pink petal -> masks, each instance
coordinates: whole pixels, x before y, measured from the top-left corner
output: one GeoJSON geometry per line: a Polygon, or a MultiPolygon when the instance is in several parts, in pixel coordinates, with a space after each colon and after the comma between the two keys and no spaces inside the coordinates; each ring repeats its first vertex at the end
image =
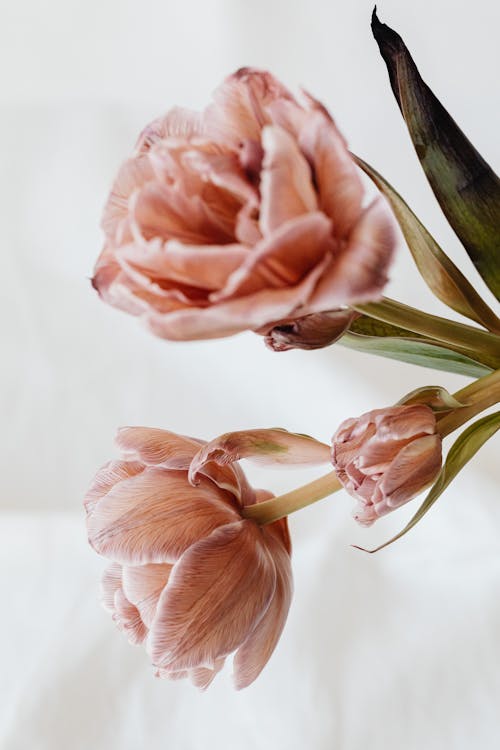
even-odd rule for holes
{"type": "Polygon", "coordinates": [[[101,596],[103,605],[105,609],[111,612],[114,612],[114,600],[116,591],[122,587],[122,566],[117,563],[113,563],[104,570],[101,585],[101,596]]]}
{"type": "Polygon", "coordinates": [[[298,285],[277,289],[264,289],[253,294],[218,303],[206,308],[179,309],[163,315],[151,311],[144,316],[145,323],[155,335],[171,340],[190,340],[215,338],[229,336],[244,330],[256,330],[295,313],[299,316],[310,312],[309,300],[330,259],[326,255],[298,285]]]}
{"type": "Polygon", "coordinates": [[[301,349],[310,350],[325,347],[335,342],[347,331],[357,314],[348,308],[329,312],[311,314],[302,317],[279,321],[269,330],[258,331],[265,336],[265,344],[274,351],[287,351],[291,349],[301,349]]]}
{"type": "Polygon", "coordinates": [[[260,528],[251,521],[241,520],[217,529],[210,536],[189,548],[175,566],[168,583],[160,598],[157,614],[151,630],[148,644],[154,665],[174,670],[204,666],[212,668],[217,659],[225,656],[241,645],[265,613],[274,593],[276,578],[275,566],[264,542],[260,528]]]}
{"type": "Polygon", "coordinates": [[[146,152],[159,141],[169,137],[184,138],[189,138],[203,135],[203,118],[201,113],[182,108],[173,108],[163,116],[155,120],[146,127],[141,133],[136,144],[136,152],[146,152]]]}
{"type": "Polygon", "coordinates": [[[148,156],[139,156],[128,160],[122,165],[115,180],[103,213],[102,226],[107,238],[114,244],[120,244],[130,238],[129,223],[129,201],[133,193],[141,188],[148,182],[155,179],[155,174],[148,156]]]}
{"type": "Polygon", "coordinates": [[[136,645],[142,644],[148,633],[148,631],[141,618],[138,609],[128,601],[121,588],[115,592],[114,601],[114,611],[113,618],[119,629],[125,632],[131,644],[136,645]]]}
{"type": "Polygon", "coordinates": [[[123,248],[122,256],[130,263],[151,275],[160,279],[165,279],[211,291],[221,289],[226,283],[229,276],[242,264],[249,253],[249,249],[240,244],[210,245],[189,245],[173,239],[164,244],[153,241],[142,245],[129,245],[123,248]]]}
{"type": "Polygon", "coordinates": [[[251,684],[258,676],[267,663],[276,646],[286,621],[292,597],[292,574],[289,556],[280,543],[264,527],[263,531],[268,548],[272,555],[276,569],[276,588],[273,597],[265,614],[247,639],[237,650],[234,660],[234,679],[236,688],[241,689],[251,684]]]}
{"type": "Polygon", "coordinates": [[[149,467],[141,475],[119,482],[96,506],[94,512],[88,519],[89,542],[98,553],[127,565],[141,565],[149,563],[175,562],[188,547],[209,534],[216,528],[239,518],[236,501],[207,478],[201,477],[199,485],[195,488],[188,484],[185,472],[149,467]]]}
{"type": "Polygon", "coordinates": [[[194,455],[199,451],[200,441],[165,430],[157,428],[141,427],[122,427],[117,431],[116,443],[124,455],[130,460],[151,466],[157,466],[168,469],[187,469],[194,455]]]}
{"type": "Polygon", "coordinates": [[[229,278],[225,288],[220,293],[210,295],[213,302],[243,295],[249,295],[267,288],[287,288],[299,282],[322,260],[331,248],[331,223],[323,214],[316,212],[297,217],[280,226],[273,234],[263,239],[248,256],[246,260],[229,278]]]}
{"type": "Polygon", "coordinates": [[[306,120],[299,139],[300,146],[312,164],[320,197],[320,208],[332,219],[335,236],[341,238],[346,237],[361,214],[364,191],[359,172],[350,155],[343,139],[332,120],[321,111],[315,109],[306,120]]]}
{"type": "Polygon", "coordinates": [[[311,170],[306,160],[300,151],[296,140],[283,129],[278,126],[266,126],[262,134],[262,143],[264,151],[263,169],[261,175],[261,196],[260,227],[264,236],[269,235],[287,221],[303,214],[317,210],[316,194],[313,188],[311,170]]]}
{"type": "Polygon", "coordinates": [[[398,507],[412,499],[432,483],[437,476],[441,468],[442,457],[441,448],[441,439],[437,434],[415,439],[400,451],[378,485],[376,497],[384,497],[390,509],[398,507]]]}
{"type": "Polygon", "coordinates": [[[270,121],[267,112],[267,106],[278,98],[294,99],[283,85],[269,73],[250,68],[242,68],[225,80],[214,93],[214,99],[215,103],[207,108],[204,117],[207,128],[207,135],[224,144],[232,144],[235,149],[240,142],[246,139],[259,141],[261,128],[270,121]]]}
{"type": "Polygon", "coordinates": [[[142,472],[144,468],[143,464],[133,461],[123,461],[110,461],[101,468],[96,475],[84,499],[84,506],[88,514],[92,512],[97,502],[111,490],[118,482],[136,475],[142,472]]]}
{"type": "Polygon", "coordinates": [[[144,623],[149,629],[156,613],[158,600],[163,589],[166,585],[172,568],[170,564],[148,564],[140,566],[124,566],[122,577],[122,587],[127,600],[137,608],[144,623]]]}
{"type": "Polygon", "coordinates": [[[190,671],[189,675],[194,685],[204,691],[211,683],[217,674],[223,667],[225,662],[225,658],[221,658],[215,660],[213,669],[201,667],[196,668],[190,671]]]}
{"type": "Polygon", "coordinates": [[[330,462],[330,447],[308,436],[291,433],[283,429],[256,429],[227,433],[218,437],[203,446],[192,460],[189,471],[189,480],[195,484],[198,474],[208,462],[215,462],[221,465],[225,465],[244,458],[249,458],[259,463],[271,465],[277,464],[294,465],[315,465],[330,462]]]}
{"type": "Polygon", "coordinates": [[[395,240],[392,223],[382,199],[378,198],[367,207],[351,233],[346,247],[338,259],[332,260],[330,268],[319,282],[310,302],[310,306],[315,312],[372,300],[379,297],[387,281],[387,274],[395,246],[395,240]]]}

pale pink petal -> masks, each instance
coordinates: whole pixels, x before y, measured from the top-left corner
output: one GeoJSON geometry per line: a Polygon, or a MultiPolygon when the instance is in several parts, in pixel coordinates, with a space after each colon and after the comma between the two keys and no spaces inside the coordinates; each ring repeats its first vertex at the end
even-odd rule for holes
{"type": "Polygon", "coordinates": [[[119,460],[117,461],[110,461],[103,466],[97,473],[93,480],[91,485],[86,494],[84,501],[84,506],[88,514],[92,512],[96,504],[116,484],[124,479],[127,479],[142,472],[144,468],[143,464],[129,460],[125,461],[119,460]]]}
{"type": "Polygon", "coordinates": [[[303,279],[325,256],[332,247],[331,222],[323,213],[313,212],[291,219],[281,226],[272,234],[262,240],[247,257],[238,269],[230,276],[224,289],[210,296],[211,301],[215,302],[244,295],[249,295],[267,288],[288,288],[303,279]]]}
{"type": "Polygon", "coordinates": [[[303,214],[316,211],[318,206],[312,182],[312,174],[308,163],[300,151],[295,139],[283,129],[278,126],[266,126],[262,134],[262,143],[264,150],[263,168],[261,175],[261,192],[260,227],[264,236],[269,235],[287,221],[303,214]]]}
{"type": "Polygon", "coordinates": [[[225,243],[234,239],[231,228],[222,226],[219,217],[213,215],[199,195],[189,196],[175,185],[161,184],[153,181],[144,186],[133,198],[130,203],[131,215],[131,230],[136,241],[148,240],[158,237],[164,240],[175,239],[194,244],[205,244],[209,241],[215,244],[225,243]]]}
{"type": "Polygon", "coordinates": [[[175,565],[167,586],[161,595],[155,620],[152,626],[148,647],[155,665],[173,670],[202,667],[213,668],[217,659],[225,656],[241,645],[265,613],[274,594],[276,579],[275,566],[264,541],[260,528],[251,521],[241,520],[217,529],[208,537],[191,546],[175,565]]]}
{"type": "Polygon", "coordinates": [[[201,441],[158,428],[139,427],[123,427],[118,430],[115,441],[117,445],[127,459],[151,466],[156,466],[169,469],[187,469],[194,455],[198,452],[201,441]]]}
{"type": "Polygon", "coordinates": [[[114,612],[114,600],[116,591],[122,588],[122,566],[117,563],[113,563],[105,569],[101,583],[101,597],[102,603],[105,609],[111,612],[114,612]]]}
{"type": "Polygon", "coordinates": [[[189,671],[189,675],[194,685],[204,691],[211,683],[217,674],[223,667],[225,662],[225,658],[221,658],[215,660],[213,669],[203,667],[199,667],[189,671]]]}
{"type": "Polygon", "coordinates": [[[293,99],[293,97],[281,83],[269,73],[250,68],[241,68],[222,83],[214,93],[214,103],[206,109],[204,115],[207,135],[212,138],[225,144],[232,144],[235,149],[243,139],[259,141],[261,128],[270,121],[267,111],[268,105],[278,98],[293,99]]]}
{"type": "Polygon", "coordinates": [[[316,109],[306,120],[299,138],[299,145],[313,166],[316,184],[319,192],[320,208],[332,219],[335,235],[340,238],[346,237],[349,233],[361,214],[364,190],[358,170],[347,149],[343,138],[338,131],[333,121],[322,112],[316,109]]]}
{"type": "Polygon", "coordinates": [[[207,308],[178,309],[166,315],[161,315],[151,311],[142,317],[149,328],[156,335],[169,340],[188,340],[207,339],[228,336],[246,330],[257,330],[276,321],[294,314],[298,316],[309,313],[309,300],[329,260],[326,255],[299,284],[285,288],[273,289],[263,289],[256,293],[215,304],[207,308]]]}
{"type": "Polygon", "coordinates": [[[164,279],[212,291],[221,289],[227,282],[228,278],[244,261],[250,250],[239,243],[232,243],[221,245],[189,245],[176,240],[170,240],[165,243],[151,242],[139,245],[129,245],[123,248],[122,257],[127,261],[155,278],[164,279]]]}
{"type": "Polygon", "coordinates": [[[127,600],[137,608],[144,623],[149,629],[156,613],[158,600],[163,589],[166,585],[172,568],[170,564],[148,564],[140,566],[124,566],[122,576],[122,587],[127,600]]]}
{"type": "Polygon", "coordinates": [[[189,470],[189,478],[192,483],[197,482],[197,476],[207,462],[214,462],[224,465],[246,458],[267,465],[316,465],[330,462],[330,446],[322,443],[309,436],[292,433],[282,429],[258,429],[233,432],[219,436],[202,447],[192,461],[189,470]]]}
{"type": "Polygon", "coordinates": [[[186,473],[178,471],[171,471],[149,466],[141,475],[120,482],[96,505],[94,512],[88,519],[89,542],[98,553],[127,565],[173,562],[192,544],[208,535],[217,527],[231,522],[240,517],[236,500],[209,480],[201,476],[199,485],[195,488],[188,484],[186,473]]]}
{"type": "Polygon", "coordinates": [[[120,588],[116,590],[114,598],[114,610],[113,619],[119,629],[125,632],[131,644],[136,645],[143,643],[148,633],[148,629],[144,624],[136,607],[129,602],[120,588]]]}
{"type": "Polygon", "coordinates": [[[208,182],[232,194],[240,203],[245,204],[249,203],[254,206],[258,207],[258,191],[248,180],[242,167],[238,155],[234,153],[207,153],[198,148],[185,152],[182,163],[198,173],[204,182],[208,182]]]}
{"type": "Polygon", "coordinates": [[[437,434],[415,439],[400,451],[379,483],[375,495],[375,503],[378,497],[384,497],[390,509],[398,507],[402,504],[407,502],[421,492],[434,481],[440,471],[442,459],[441,439],[437,434]]]}
{"type": "Polygon", "coordinates": [[[240,646],[235,655],[233,664],[235,688],[240,689],[248,686],[255,680],[267,663],[275,648],[281,634],[287,618],[292,596],[292,574],[289,555],[271,533],[264,527],[263,532],[268,548],[272,555],[276,570],[276,586],[274,595],[265,614],[245,642],[240,646]]]}
{"type": "Polygon", "coordinates": [[[346,246],[338,258],[334,259],[318,284],[310,303],[311,308],[317,311],[373,300],[380,296],[387,281],[387,273],[392,259],[395,243],[393,225],[382,199],[378,198],[367,207],[350,235],[346,246]]]}
{"type": "Polygon", "coordinates": [[[113,185],[104,210],[102,220],[102,227],[109,241],[115,245],[127,240],[129,236],[129,200],[133,193],[155,178],[155,174],[148,156],[141,156],[127,160],[120,169],[113,185]]]}
{"type": "Polygon", "coordinates": [[[204,130],[202,113],[178,107],[172,109],[163,116],[155,120],[146,127],[141,133],[136,144],[136,152],[146,152],[159,141],[169,137],[183,138],[187,139],[196,136],[202,136],[204,130]]]}

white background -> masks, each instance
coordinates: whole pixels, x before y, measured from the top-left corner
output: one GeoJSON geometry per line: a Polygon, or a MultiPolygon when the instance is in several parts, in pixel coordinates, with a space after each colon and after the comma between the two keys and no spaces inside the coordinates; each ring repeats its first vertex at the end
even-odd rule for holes
{"type": "MultiPolygon", "coordinates": [[[[114,454],[112,440],[117,425],[146,424],[207,438],[229,430],[277,425],[328,440],[342,419],[393,402],[415,386],[439,383],[455,391],[466,379],[333,348],[317,352],[270,353],[257,335],[247,334],[217,342],[176,344],[155,339],[133,318],[101,304],[87,281],[102,242],[98,221],[112,178],[144,124],[175,104],[201,108],[223,76],[244,64],[269,68],[292,88],[306,87],[329,107],[354,150],[380,170],[400,191],[481,292],[483,285],[442,217],[418,165],[369,27],[372,4],[366,0],[47,0],[0,1],[0,116],[1,357],[2,491],[0,497],[0,746],[6,750],[158,750],[251,750],[362,750],[458,750],[498,748],[500,685],[500,572],[497,443],[486,447],[416,530],[395,546],[373,557],[352,549],[350,543],[372,546],[398,531],[416,507],[406,508],[367,531],[351,520],[352,501],[342,493],[292,517],[295,594],[287,627],[269,666],[253,686],[240,694],[232,690],[229,667],[204,695],[188,684],[155,680],[144,652],[129,646],[98,603],[98,580],[104,564],[87,546],[81,499],[96,468],[114,454]]],[[[500,6],[492,0],[418,2],[382,0],[379,16],[403,34],[424,76],[487,160],[498,169],[500,162],[498,87],[500,6]]],[[[402,242],[387,294],[445,315],[418,279],[402,242]]],[[[256,482],[277,492],[305,481],[316,473],[250,471],[256,482]]]]}

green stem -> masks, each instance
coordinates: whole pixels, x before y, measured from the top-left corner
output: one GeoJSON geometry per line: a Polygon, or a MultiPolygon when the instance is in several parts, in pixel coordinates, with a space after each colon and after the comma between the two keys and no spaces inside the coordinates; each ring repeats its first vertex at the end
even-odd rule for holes
{"type": "Polygon", "coordinates": [[[500,369],[477,380],[453,394],[454,398],[465,406],[453,410],[439,419],[437,425],[438,432],[443,437],[449,434],[486,409],[500,402],[500,369]]]}
{"type": "Polygon", "coordinates": [[[352,308],[368,316],[406,329],[441,343],[459,347],[465,354],[469,353],[473,358],[478,359],[484,364],[495,369],[500,367],[500,337],[493,334],[474,327],[429,314],[391,299],[383,298],[380,302],[357,305],[352,308]]]}
{"type": "Polygon", "coordinates": [[[343,488],[334,471],[332,471],[322,477],[292,491],[266,501],[245,507],[242,512],[243,516],[253,520],[261,525],[265,525],[273,522],[307,506],[343,488]]]}

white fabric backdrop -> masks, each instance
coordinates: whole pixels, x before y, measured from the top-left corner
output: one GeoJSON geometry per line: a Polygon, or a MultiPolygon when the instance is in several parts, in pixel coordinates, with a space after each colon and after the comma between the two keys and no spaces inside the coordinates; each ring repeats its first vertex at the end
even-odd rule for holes
{"type": "MultiPolygon", "coordinates": [[[[466,379],[367,357],[338,347],[318,352],[271,353],[251,334],[211,343],[173,344],[153,339],[134,319],[100,304],[87,282],[101,243],[99,217],[112,177],[145,123],[174,104],[201,107],[224,75],[245,64],[270,68],[293,88],[303,85],[328,104],[355,151],[379,168],[395,184],[477,286],[484,290],[438,210],[411,148],[369,28],[371,1],[189,0],[22,1],[1,4],[0,43],[2,106],[0,122],[0,193],[3,272],[0,323],[2,330],[2,494],[0,498],[0,645],[0,747],[10,750],[201,749],[371,749],[488,750],[498,747],[500,573],[497,445],[489,444],[426,519],[407,539],[374,557],[352,550],[350,543],[375,545],[399,529],[415,508],[406,508],[368,531],[357,528],[350,516],[352,501],[340,494],[292,517],[296,590],[288,623],[272,662],[251,689],[235,694],[227,668],[205,695],[188,684],[155,681],[145,653],[128,645],[98,603],[98,582],[103,563],[86,545],[81,499],[96,468],[113,454],[112,437],[118,424],[148,424],[208,438],[231,429],[278,425],[328,439],[342,419],[391,402],[418,385],[440,383],[454,391],[466,379]]],[[[487,159],[498,168],[498,4],[488,0],[468,4],[454,0],[413,4],[385,0],[378,13],[404,35],[425,77],[487,159]]],[[[416,277],[403,246],[393,271],[389,294],[443,313],[416,277]]],[[[278,492],[305,481],[315,473],[249,470],[256,483],[278,492]]]]}

